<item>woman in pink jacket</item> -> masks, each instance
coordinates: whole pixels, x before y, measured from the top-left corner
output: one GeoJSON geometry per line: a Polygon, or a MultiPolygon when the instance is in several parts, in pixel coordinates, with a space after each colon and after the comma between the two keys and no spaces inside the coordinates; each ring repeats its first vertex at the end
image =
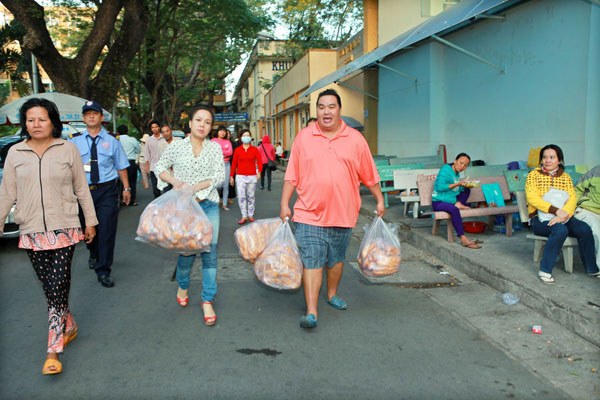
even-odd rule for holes
{"type": "Polygon", "coordinates": [[[233,152],[233,148],[230,140],[227,139],[227,131],[225,126],[221,125],[217,129],[217,137],[213,138],[212,141],[217,142],[221,147],[223,153],[225,166],[225,173],[226,179],[221,184],[217,185],[217,188],[222,188],[222,200],[223,210],[227,211],[231,210],[226,206],[228,205],[229,191],[229,183],[227,178],[230,175],[231,159],[233,152]]]}
{"type": "Polygon", "coordinates": [[[265,135],[262,139],[261,143],[258,147],[259,153],[260,154],[263,166],[262,171],[260,189],[264,191],[264,180],[266,174],[267,176],[267,183],[268,191],[271,191],[271,174],[272,172],[268,165],[269,160],[275,163],[276,158],[274,146],[271,144],[269,136],[265,135]]]}

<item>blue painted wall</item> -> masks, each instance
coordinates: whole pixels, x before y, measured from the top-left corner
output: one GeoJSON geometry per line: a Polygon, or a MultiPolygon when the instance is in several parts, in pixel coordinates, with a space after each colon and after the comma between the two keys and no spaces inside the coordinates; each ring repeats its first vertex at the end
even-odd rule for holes
{"type": "Polygon", "coordinates": [[[473,159],[484,159],[489,165],[527,159],[529,148],[555,143],[562,147],[568,164],[600,165],[600,14],[599,7],[581,0],[536,0],[519,5],[506,11],[507,21],[484,20],[448,35],[443,38],[504,67],[504,73],[439,43],[432,41],[384,60],[385,64],[418,78],[417,84],[388,70],[379,69],[379,118],[378,147],[388,153],[403,156],[434,154],[439,143],[446,144],[449,158],[463,151],[469,153],[473,159]]]}

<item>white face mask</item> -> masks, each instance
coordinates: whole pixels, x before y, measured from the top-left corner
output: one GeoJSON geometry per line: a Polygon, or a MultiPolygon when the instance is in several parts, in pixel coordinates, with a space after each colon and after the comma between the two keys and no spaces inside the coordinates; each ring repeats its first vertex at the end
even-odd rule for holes
{"type": "Polygon", "coordinates": [[[242,137],[241,139],[244,144],[249,144],[251,142],[252,138],[248,136],[244,136],[246,137],[242,137]]]}

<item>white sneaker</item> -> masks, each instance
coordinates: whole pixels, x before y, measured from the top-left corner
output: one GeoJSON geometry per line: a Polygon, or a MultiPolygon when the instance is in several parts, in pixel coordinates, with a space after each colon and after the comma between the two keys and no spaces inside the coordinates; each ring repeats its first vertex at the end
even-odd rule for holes
{"type": "Polygon", "coordinates": [[[550,274],[546,273],[542,271],[540,271],[539,270],[538,275],[541,281],[545,284],[554,284],[555,282],[555,281],[554,277],[550,274]]]}

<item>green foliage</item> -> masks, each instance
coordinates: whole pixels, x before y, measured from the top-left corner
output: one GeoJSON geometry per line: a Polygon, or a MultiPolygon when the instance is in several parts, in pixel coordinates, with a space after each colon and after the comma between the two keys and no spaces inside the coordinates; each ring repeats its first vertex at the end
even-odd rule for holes
{"type": "MultiPolygon", "coordinates": [[[[22,41],[25,31],[21,24],[14,19],[10,24],[6,25],[0,29],[0,72],[8,75],[14,88],[20,96],[27,96],[30,92],[30,86],[26,81],[24,77],[30,67],[31,61],[30,54],[23,55],[16,45],[16,41],[22,41]]],[[[10,94],[10,92],[2,99],[2,103],[10,94]]]]}
{"type": "Polygon", "coordinates": [[[183,0],[157,1],[149,1],[150,25],[145,42],[128,69],[126,82],[120,93],[128,96],[131,107],[130,119],[142,130],[152,117],[171,124],[177,129],[181,127],[181,115],[186,105],[202,102],[210,103],[213,96],[223,91],[226,78],[240,62],[242,55],[251,49],[258,32],[267,27],[271,21],[262,11],[262,1],[226,0],[201,0],[192,2],[183,0]]]}
{"type": "Polygon", "coordinates": [[[362,1],[354,0],[277,0],[276,14],[289,31],[289,41],[287,47],[288,53],[298,60],[309,48],[334,48],[362,29],[362,1]]]}

